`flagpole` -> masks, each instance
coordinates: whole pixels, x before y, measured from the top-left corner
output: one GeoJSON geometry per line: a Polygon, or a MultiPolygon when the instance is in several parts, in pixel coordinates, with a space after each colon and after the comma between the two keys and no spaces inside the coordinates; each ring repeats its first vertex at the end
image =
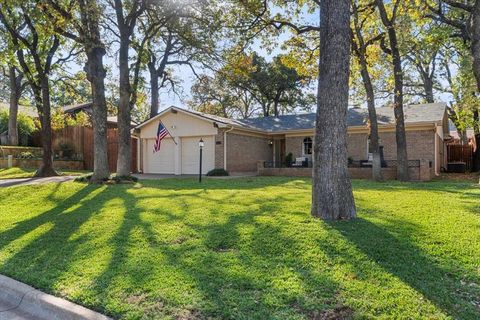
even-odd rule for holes
{"type": "Polygon", "coordinates": [[[175,140],[175,139],[171,134],[167,128],[160,119],[159,121],[164,127],[167,131],[167,132],[170,136],[175,144],[178,145],[176,141],[175,140]]]}

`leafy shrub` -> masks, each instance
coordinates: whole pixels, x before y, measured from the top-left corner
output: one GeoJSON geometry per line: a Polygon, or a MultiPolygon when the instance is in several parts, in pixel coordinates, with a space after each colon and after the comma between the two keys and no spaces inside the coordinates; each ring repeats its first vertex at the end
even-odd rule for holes
{"type": "MultiPolygon", "coordinates": [[[[112,175],[106,180],[102,183],[109,184],[132,183],[138,182],[138,178],[131,176],[122,176],[112,175]]],[[[89,183],[93,175],[93,173],[89,173],[75,178],[74,181],[76,182],[89,183]]]]}
{"type": "MultiPolygon", "coordinates": [[[[17,120],[19,140],[19,144],[24,146],[28,145],[28,138],[37,130],[33,118],[27,115],[22,113],[18,113],[17,120]]],[[[0,113],[0,133],[3,132],[8,131],[9,112],[3,109],[0,113]]]]}
{"type": "Polygon", "coordinates": [[[229,176],[229,173],[225,170],[221,168],[217,168],[210,171],[205,175],[210,176],[229,176]]]}
{"type": "Polygon", "coordinates": [[[34,154],[33,153],[28,151],[25,151],[18,154],[17,158],[22,159],[32,159],[36,158],[34,154]]]}
{"type": "Polygon", "coordinates": [[[61,153],[61,157],[67,159],[72,159],[74,154],[74,146],[69,142],[60,142],[58,146],[59,150],[61,153]]]}
{"type": "Polygon", "coordinates": [[[93,175],[93,173],[89,173],[87,174],[86,174],[79,176],[74,179],[75,182],[80,182],[85,183],[89,182],[91,178],[93,175]]]}
{"type": "Polygon", "coordinates": [[[293,162],[293,155],[292,153],[288,153],[285,158],[285,161],[287,166],[291,166],[291,165],[293,162]]]}
{"type": "Polygon", "coordinates": [[[90,121],[88,115],[82,111],[74,115],[70,114],[66,114],[62,109],[56,109],[56,108],[52,110],[51,118],[52,126],[52,130],[59,130],[69,126],[90,126],[90,121]]]}
{"type": "Polygon", "coordinates": [[[113,181],[117,183],[122,183],[135,182],[139,181],[137,180],[139,179],[133,176],[121,176],[113,175],[109,178],[113,181]]]}

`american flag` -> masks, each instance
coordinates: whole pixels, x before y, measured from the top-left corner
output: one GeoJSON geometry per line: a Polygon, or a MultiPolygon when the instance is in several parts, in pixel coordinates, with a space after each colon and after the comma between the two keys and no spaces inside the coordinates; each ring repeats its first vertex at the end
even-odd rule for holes
{"type": "Polygon", "coordinates": [[[160,151],[161,143],[162,139],[166,137],[169,133],[167,129],[165,127],[162,122],[159,122],[156,139],[155,142],[153,150],[154,153],[160,151]]]}

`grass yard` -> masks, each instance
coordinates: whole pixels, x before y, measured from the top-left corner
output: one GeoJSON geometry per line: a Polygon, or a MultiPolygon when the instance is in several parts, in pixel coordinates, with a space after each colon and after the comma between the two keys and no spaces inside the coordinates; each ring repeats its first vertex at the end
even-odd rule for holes
{"type": "MultiPolygon", "coordinates": [[[[38,168],[25,168],[13,167],[11,168],[6,168],[0,169],[0,179],[8,179],[25,178],[29,178],[33,177],[37,169],[38,168]]],[[[90,171],[80,170],[58,170],[58,173],[62,175],[82,175],[87,173],[90,171]]]]}
{"type": "Polygon", "coordinates": [[[244,178],[228,180],[207,179],[201,186],[193,179],[149,181],[134,185],[93,186],[74,182],[0,189],[0,272],[41,289],[117,318],[128,319],[339,319],[343,318],[426,319],[480,319],[480,188],[471,183],[441,181],[426,183],[407,183],[391,182],[380,184],[364,181],[354,181],[354,190],[360,216],[354,221],[327,223],[310,218],[309,211],[311,181],[306,179],[284,178],[244,178]]]}

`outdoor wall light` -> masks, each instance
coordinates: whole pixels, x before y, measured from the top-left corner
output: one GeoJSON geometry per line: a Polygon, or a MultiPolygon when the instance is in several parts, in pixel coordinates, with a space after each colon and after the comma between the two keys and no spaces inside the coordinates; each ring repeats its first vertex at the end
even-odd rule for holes
{"type": "Polygon", "coordinates": [[[199,183],[201,183],[202,179],[202,151],[204,146],[204,142],[202,138],[199,141],[199,183]]]}

